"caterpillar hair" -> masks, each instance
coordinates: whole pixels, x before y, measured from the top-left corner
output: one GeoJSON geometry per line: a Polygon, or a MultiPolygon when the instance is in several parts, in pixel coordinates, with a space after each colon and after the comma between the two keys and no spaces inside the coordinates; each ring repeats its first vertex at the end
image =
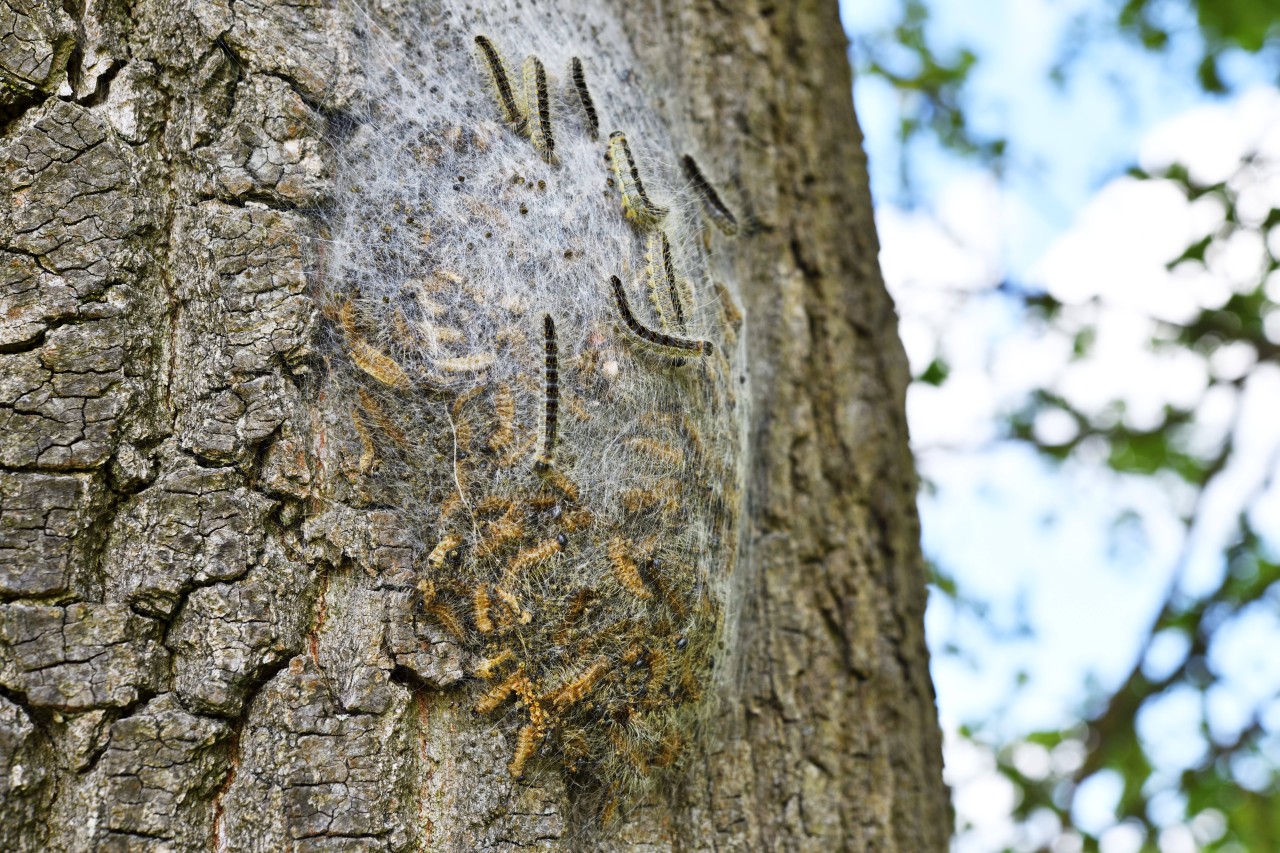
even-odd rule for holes
{"type": "Polygon", "coordinates": [[[667,208],[656,205],[649,197],[645,189],[629,145],[623,132],[615,131],[610,134],[609,143],[609,153],[611,162],[622,196],[624,211],[628,218],[645,229],[654,226],[670,212],[667,208]]]}
{"type": "Polygon", "coordinates": [[[530,139],[545,161],[554,162],[555,157],[554,153],[555,145],[551,121],[550,102],[546,72],[543,63],[534,55],[526,58],[523,68],[525,104],[525,111],[528,115],[530,139]]]}
{"type": "Polygon", "coordinates": [[[685,154],[681,160],[684,173],[701,198],[709,216],[721,231],[728,236],[733,236],[739,233],[739,226],[737,220],[705,176],[692,156],[685,154]]]}
{"type": "Polygon", "coordinates": [[[554,455],[557,433],[559,398],[558,369],[558,349],[555,324],[550,314],[544,314],[545,361],[545,419],[543,444],[542,449],[535,462],[535,468],[545,470],[550,468],[554,462],[554,455]]]}
{"type": "Polygon", "coordinates": [[[516,131],[523,134],[527,132],[527,122],[518,105],[502,58],[488,37],[481,35],[476,35],[475,40],[491,78],[503,120],[512,125],[516,131]]]}
{"type": "Polygon", "coordinates": [[[640,323],[633,314],[620,279],[616,275],[611,277],[611,283],[616,306],[627,328],[636,336],[656,346],[689,352],[702,356],[711,355],[714,348],[711,341],[693,340],[675,337],[649,328],[640,323]]]}
{"type": "Polygon", "coordinates": [[[599,121],[595,105],[587,85],[582,61],[577,57],[573,57],[570,62],[571,79],[584,113],[586,117],[590,136],[594,139],[598,137],[599,121]]]}

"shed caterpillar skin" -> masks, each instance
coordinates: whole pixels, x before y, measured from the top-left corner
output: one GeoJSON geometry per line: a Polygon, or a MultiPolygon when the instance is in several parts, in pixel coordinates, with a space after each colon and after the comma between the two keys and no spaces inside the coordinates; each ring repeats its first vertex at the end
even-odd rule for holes
{"type": "Polygon", "coordinates": [[[710,341],[685,339],[669,335],[646,327],[636,319],[628,301],[621,280],[616,275],[611,277],[611,285],[617,310],[627,328],[636,336],[657,347],[688,352],[701,356],[710,356],[713,351],[713,345],[710,341]]]}
{"type": "Polygon", "coordinates": [[[575,56],[570,59],[570,76],[579,102],[586,118],[589,135],[594,139],[598,138],[599,123],[597,111],[588,87],[583,66],[581,59],[575,56]]]}
{"type": "Polygon", "coordinates": [[[627,218],[643,228],[652,228],[668,215],[670,209],[658,205],[653,202],[646,191],[627,139],[622,131],[613,131],[609,138],[609,154],[613,170],[621,193],[624,212],[627,218]]]}
{"type": "Polygon", "coordinates": [[[361,455],[357,464],[358,470],[365,474],[370,473],[378,462],[376,448],[367,426],[357,410],[352,412],[352,424],[361,443],[361,455]]]}
{"type": "Polygon", "coordinates": [[[483,35],[476,35],[474,40],[491,80],[502,118],[519,133],[526,134],[528,126],[526,118],[519,108],[504,62],[489,38],[483,35]]]}
{"type": "Polygon", "coordinates": [[[496,362],[497,356],[493,353],[478,353],[470,355],[436,360],[432,361],[436,368],[445,372],[454,374],[469,373],[478,373],[486,370],[496,362]]]}
{"type": "Polygon", "coordinates": [[[530,138],[535,148],[548,163],[555,162],[555,142],[551,118],[551,107],[546,72],[543,63],[535,56],[528,56],[523,67],[525,110],[528,116],[528,127],[530,138]]]}
{"type": "Polygon", "coordinates": [[[385,435],[402,448],[409,448],[408,436],[395,423],[385,411],[374,395],[362,388],[358,390],[359,407],[367,414],[370,421],[385,435]]]}
{"type": "Polygon", "coordinates": [[[685,454],[682,448],[644,436],[638,436],[627,439],[627,444],[647,458],[652,459],[669,468],[678,468],[685,463],[685,454]]]}
{"type": "Polygon", "coordinates": [[[682,168],[686,177],[690,182],[701,199],[708,215],[725,236],[736,236],[739,232],[739,225],[736,218],[704,175],[692,156],[686,154],[681,159],[682,168]]]}

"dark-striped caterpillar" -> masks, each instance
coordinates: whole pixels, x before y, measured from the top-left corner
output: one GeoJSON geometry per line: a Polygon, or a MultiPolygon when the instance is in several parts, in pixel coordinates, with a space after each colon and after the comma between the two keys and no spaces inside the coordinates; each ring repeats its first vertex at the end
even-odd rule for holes
{"type": "Polygon", "coordinates": [[[649,328],[637,320],[630,306],[621,279],[614,275],[610,281],[616,307],[625,326],[637,337],[657,347],[689,352],[702,356],[710,355],[714,348],[712,342],[704,340],[693,340],[675,337],[649,328]]]}
{"type": "Polygon", "coordinates": [[[702,201],[704,208],[717,227],[727,236],[738,235],[739,227],[737,219],[705,176],[692,156],[686,154],[681,159],[683,171],[702,201]]]}

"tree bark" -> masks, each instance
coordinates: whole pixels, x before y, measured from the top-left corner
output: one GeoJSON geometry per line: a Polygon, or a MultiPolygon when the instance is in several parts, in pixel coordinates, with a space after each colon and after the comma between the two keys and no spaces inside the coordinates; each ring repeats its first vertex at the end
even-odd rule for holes
{"type": "MultiPolygon", "coordinates": [[[[264,0],[0,1],[0,794],[2,850],[766,849],[920,851],[944,849],[950,822],[922,621],[925,591],[904,407],[908,370],[881,278],[864,158],[852,110],[844,39],[834,3],[556,3],[516,12],[388,1],[357,7],[264,0]],[[701,225],[680,251],[706,276],[695,283],[718,343],[711,356],[652,366],[654,395],[706,392],[690,409],[728,462],[720,469],[687,465],[720,498],[696,562],[724,568],[711,596],[717,646],[709,691],[667,689],[712,719],[670,724],[683,758],[633,793],[607,781],[595,799],[573,773],[567,721],[523,774],[512,772],[512,744],[535,701],[521,695],[501,718],[474,714],[481,667],[471,623],[450,632],[438,555],[397,503],[458,489],[459,436],[434,421],[424,440],[452,443],[452,464],[431,467],[406,450],[396,485],[418,476],[413,494],[387,492],[394,432],[351,388],[381,388],[334,299],[332,202],[360,144],[360,102],[377,90],[364,57],[379,38],[448,56],[480,31],[520,53],[564,39],[600,73],[589,80],[602,107],[642,128],[671,162],[692,151],[743,227],[732,241],[701,225]],[[404,20],[444,22],[440,32],[397,27],[404,20]]],[[[480,65],[471,84],[444,73],[437,85],[486,94],[480,65]]],[[[674,538],[697,513],[655,523],[674,538]]],[[[653,599],[661,581],[644,574],[633,593],[653,599]]],[[[539,354],[528,395],[544,393],[539,354]]],[[[574,328],[561,330],[562,377],[574,328]]],[[[577,714],[563,692],[545,705],[577,714]]],[[[641,638],[651,678],[657,655],[641,638]]]]}

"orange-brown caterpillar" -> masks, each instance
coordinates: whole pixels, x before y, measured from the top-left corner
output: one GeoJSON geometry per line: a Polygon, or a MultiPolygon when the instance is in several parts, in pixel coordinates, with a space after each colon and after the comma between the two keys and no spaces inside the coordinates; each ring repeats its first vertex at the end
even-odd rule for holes
{"type": "Polygon", "coordinates": [[[397,389],[407,388],[410,383],[408,375],[398,362],[366,342],[363,338],[355,337],[348,340],[350,354],[353,362],[364,372],[386,386],[397,389]]]}
{"type": "Polygon", "coordinates": [[[544,541],[521,551],[512,559],[507,568],[507,577],[511,578],[529,567],[545,561],[562,550],[567,541],[562,533],[556,537],[544,541]]]}
{"type": "Polygon", "coordinates": [[[546,72],[543,63],[535,56],[528,56],[525,61],[523,69],[525,101],[525,110],[529,118],[529,130],[530,138],[535,148],[547,162],[555,162],[555,142],[552,128],[551,111],[546,72]]]}
{"type": "Polygon", "coordinates": [[[739,228],[737,220],[705,176],[692,156],[685,154],[681,160],[684,173],[701,198],[709,216],[721,231],[728,236],[737,235],[739,228]]]}
{"type": "Polygon", "coordinates": [[[609,541],[607,549],[610,563],[617,579],[623,588],[640,598],[645,599],[651,598],[652,594],[643,581],[636,563],[630,555],[630,543],[620,537],[615,537],[609,541]]]}
{"type": "Polygon", "coordinates": [[[636,336],[656,346],[689,352],[702,356],[710,355],[713,351],[713,345],[710,341],[679,338],[648,328],[639,322],[633,314],[620,279],[616,275],[611,277],[611,284],[617,309],[628,329],[636,336]]]}
{"type": "Polygon", "coordinates": [[[497,425],[488,442],[488,446],[495,452],[500,452],[509,446],[514,439],[515,400],[509,385],[503,384],[496,389],[493,396],[494,413],[497,420],[497,425]]]}
{"type": "Polygon", "coordinates": [[[621,131],[614,131],[609,137],[609,153],[613,170],[621,193],[624,212],[627,218],[644,228],[653,227],[668,214],[669,210],[654,203],[646,192],[637,166],[625,136],[621,131]]]}
{"type": "MultiPolygon", "coordinates": [[[[494,627],[490,614],[491,602],[486,585],[481,585],[476,588],[473,595],[473,621],[478,631],[485,634],[492,632],[494,627]]],[[[511,654],[510,650],[506,650],[507,657],[511,654]]],[[[486,675],[481,677],[490,677],[486,675]]]]}
{"type": "Polygon", "coordinates": [[[577,56],[570,59],[570,75],[579,100],[587,120],[589,135],[594,139],[598,137],[599,120],[593,99],[588,88],[582,62],[577,56]]]}
{"type": "Polygon", "coordinates": [[[527,122],[518,105],[503,60],[490,40],[485,35],[476,35],[475,40],[493,84],[503,120],[514,127],[518,133],[527,133],[527,122]]]}
{"type": "Polygon", "coordinates": [[[610,662],[607,657],[600,656],[585,670],[572,680],[565,683],[543,698],[561,711],[581,701],[610,668],[610,662]]]}
{"type": "Polygon", "coordinates": [[[477,702],[475,709],[476,713],[487,714],[497,709],[515,692],[516,684],[522,680],[527,681],[527,677],[522,670],[518,670],[506,679],[484,693],[477,702]]]}
{"type": "Polygon", "coordinates": [[[535,468],[542,470],[548,469],[553,465],[558,421],[559,393],[558,366],[558,350],[555,323],[550,314],[545,314],[544,319],[545,361],[545,408],[544,435],[542,449],[535,462],[535,468]]]}
{"type": "Polygon", "coordinates": [[[492,679],[496,674],[499,667],[514,657],[513,652],[509,649],[505,649],[496,656],[482,660],[475,668],[474,672],[477,677],[488,680],[492,679]]]}
{"type": "Polygon", "coordinates": [[[681,448],[644,436],[637,436],[627,439],[627,445],[647,458],[656,460],[672,467],[679,467],[683,465],[685,460],[685,454],[681,448]]]}

